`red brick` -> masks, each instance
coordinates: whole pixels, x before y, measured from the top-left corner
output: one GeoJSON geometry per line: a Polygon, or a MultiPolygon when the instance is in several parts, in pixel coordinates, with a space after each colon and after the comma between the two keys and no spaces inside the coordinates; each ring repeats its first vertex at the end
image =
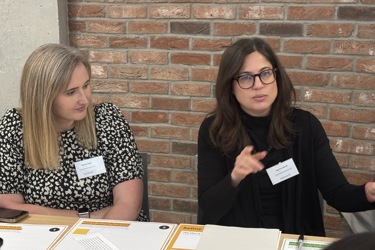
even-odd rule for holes
{"type": "Polygon", "coordinates": [[[357,36],[360,38],[375,38],[375,24],[358,24],[358,29],[357,36]]]}
{"type": "Polygon", "coordinates": [[[333,52],[337,54],[346,54],[353,55],[351,54],[362,55],[370,55],[374,56],[375,54],[375,45],[374,41],[366,41],[346,40],[335,40],[333,44],[333,52]]]}
{"type": "Polygon", "coordinates": [[[187,142],[172,142],[172,148],[171,153],[174,154],[179,154],[193,156],[197,154],[197,147],[196,142],[189,143],[187,142]]]}
{"type": "Polygon", "coordinates": [[[146,38],[138,37],[133,37],[127,36],[125,37],[109,37],[109,47],[114,48],[128,48],[126,49],[133,48],[145,48],[147,45],[147,40],[146,38]]]}
{"type": "Polygon", "coordinates": [[[368,59],[364,58],[359,58],[357,61],[357,71],[360,72],[371,73],[375,73],[375,61],[374,56],[375,54],[375,50],[371,53],[374,53],[374,55],[371,56],[373,57],[368,59]]]}
{"type": "Polygon", "coordinates": [[[167,22],[146,21],[129,21],[128,25],[128,29],[129,33],[144,34],[156,34],[161,33],[159,34],[167,33],[168,26],[167,22]]]}
{"type": "Polygon", "coordinates": [[[158,183],[149,183],[150,189],[150,190],[149,194],[155,196],[160,196],[177,197],[182,198],[189,197],[190,191],[189,187],[174,184],[158,183]]]}
{"type": "Polygon", "coordinates": [[[149,168],[148,174],[148,178],[149,182],[151,181],[166,182],[170,182],[170,175],[171,171],[170,170],[158,169],[149,168]]]}
{"type": "MultiPolygon", "coordinates": [[[[373,126],[360,126],[358,125],[353,127],[352,136],[353,138],[360,139],[370,140],[375,141],[375,127],[373,126]]],[[[374,159],[375,161],[375,158],[374,159]]]]}
{"type": "Polygon", "coordinates": [[[163,127],[161,126],[157,126],[159,127],[151,128],[151,136],[154,138],[163,138],[168,139],[168,138],[172,139],[181,140],[186,140],[190,138],[190,130],[187,128],[175,127],[167,126],[163,127]]]}
{"type": "Polygon", "coordinates": [[[361,123],[375,123],[375,110],[358,109],[350,108],[340,108],[332,107],[330,110],[330,119],[333,120],[352,122],[361,123]]]}
{"type": "Polygon", "coordinates": [[[219,6],[209,5],[199,5],[197,6],[193,5],[192,10],[192,16],[193,18],[202,19],[235,19],[235,7],[231,6],[223,6],[217,5],[219,6]]]}
{"type": "Polygon", "coordinates": [[[171,124],[175,125],[188,126],[199,126],[203,120],[206,114],[183,113],[172,113],[171,116],[171,124]]]}
{"type": "Polygon", "coordinates": [[[210,99],[193,99],[192,102],[192,106],[191,110],[194,111],[205,112],[207,113],[213,111],[216,105],[216,100],[212,98],[210,99]]]}
{"type": "Polygon", "coordinates": [[[197,186],[198,185],[197,180],[197,174],[196,172],[188,171],[184,171],[178,170],[180,171],[172,171],[171,174],[171,181],[176,183],[189,184],[195,186],[197,186]]]}
{"type": "Polygon", "coordinates": [[[89,53],[89,61],[99,63],[97,62],[108,63],[127,63],[127,52],[118,51],[98,50],[90,50],[89,53]]]}
{"type": "Polygon", "coordinates": [[[289,6],[288,9],[288,17],[286,17],[290,20],[329,20],[334,18],[335,11],[335,7],[326,6],[322,7],[318,6],[289,6]]]}
{"type": "Polygon", "coordinates": [[[150,106],[150,102],[148,97],[147,96],[143,96],[129,95],[124,96],[121,94],[114,94],[112,98],[114,104],[115,104],[120,107],[131,108],[141,108],[139,109],[145,108],[149,108],[150,106]]]}
{"type": "Polygon", "coordinates": [[[370,143],[365,141],[361,141],[347,140],[335,139],[337,140],[332,140],[330,143],[331,147],[334,152],[347,153],[362,155],[373,155],[375,154],[375,150],[374,146],[370,143]]]}
{"type": "Polygon", "coordinates": [[[326,73],[305,72],[300,72],[288,71],[288,74],[294,84],[306,86],[324,86],[328,85],[329,75],[326,73]]]}
{"type": "Polygon", "coordinates": [[[130,86],[130,92],[136,93],[155,94],[168,94],[169,88],[169,84],[164,82],[143,82],[133,81],[130,86]]]}
{"type": "Polygon", "coordinates": [[[314,102],[323,102],[327,103],[344,104],[349,104],[351,100],[351,91],[346,91],[330,90],[310,89],[305,90],[304,99],[305,101],[314,102]]]}
{"type": "Polygon", "coordinates": [[[195,67],[191,69],[191,80],[196,81],[208,81],[212,82],[216,80],[217,76],[217,69],[215,68],[197,68],[195,67]]]}
{"type": "Polygon", "coordinates": [[[350,171],[351,172],[348,171],[344,172],[344,173],[350,184],[351,183],[357,185],[362,185],[367,182],[370,181],[372,181],[373,175],[373,173],[358,173],[350,171]]]}
{"type": "Polygon", "coordinates": [[[132,112],[132,122],[141,123],[167,123],[169,119],[168,120],[168,115],[166,112],[148,111],[135,111],[137,112],[132,112]]]}
{"type": "Polygon", "coordinates": [[[136,138],[136,142],[137,141],[137,137],[147,137],[149,134],[148,129],[149,131],[148,127],[137,126],[133,124],[131,124],[131,128],[133,133],[136,138]]]}
{"type": "Polygon", "coordinates": [[[186,5],[181,4],[177,5],[169,4],[171,5],[151,5],[149,8],[150,17],[151,19],[156,18],[168,19],[177,18],[189,18],[190,16],[190,6],[186,4],[186,5]]]}
{"type": "Polygon", "coordinates": [[[111,66],[109,71],[110,73],[110,77],[115,78],[135,79],[139,80],[140,79],[146,79],[148,74],[147,73],[147,68],[139,66],[111,66]]]}
{"type": "Polygon", "coordinates": [[[99,79],[101,80],[92,79],[91,82],[93,88],[93,92],[101,92],[114,93],[118,93],[122,92],[123,93],[127,93],[129,90],[128,83],[127,81],[115,80],[99,79]]]}
{"type": "Polygon", "coordinates": [[[330,50],[330,42],[326,40],[300,40],[295,39],[291,40],[286,40],[284,43],[284,51],[286,52],[307,53],[319,53],[328,54],[330,50]]]}
{"type": "Polygon", "coordinates": [[[91,77],[94,78],[108,78],[108,73],[107,66],[91,65],[91,77]]]}
{"type": "Polygon", "coordinates": [[[348,137],[350,132],[348,124],[344,123],[327,121],[322,121],[322,124],[328,136],[343,137],[348,137]]]}
{"type": "Polygon", "coordinates": [[[108,8],[108,17],[113,18],[121,18],[125,19],[132,18],[146,18],[147,16],[147,6],[131,5],[109,5],[108,8]]]}
{"type": "Polygon", "coordinates": [[[170,58],[171,63],[174,64],[194,65],[209,65],[210,63],[210,55],[208,54],[194,53],[190,53],[179,52],[175,53],[171,53],[170,58]]]}
{"type": "Polygon", "coordinates": [[[244,19],[255,20],[260,19],[264,20],[269,19],[283,19],[284,17],[284,7],[280,6],[264,6],[252,5],[249,5],[245,6],[240,6],[240,10],[239,17],[240,19],[244,19]]]}
{"type": "Polygon", "coordinates": [[[92,35],[85,35],[71,34],[69,38],[70,40],[70,45],[74,47],[93,47],[100,48],[105,47],[107,46],[106,37],[97,35],[98,36],[92,35]]]}
{"type": "Polygon", "coordinates": [[[89,32],[100,33],[126,33],[125,22],[119,22],[100,20],[97,21],[91,20],[89,21],[88,22],[88,30],[89,32]]]}
{"type": "Polygon", "coordinates": [[[180,224],[182,223],[191,224],[193,223],[191,219],[190,213],[188,214],[182,214],[181,212],[177,213],[170,211],[163,212],[161,211],[153,212],[153,221],[161,221],[167,223],[173,223],[180,224]]]}
{"type": "Polygon", "coordinates": [[[105,6],[101,5],[93,5],[75,4],[68,4],[68,16],[71,17],[104,17],[105,15],[105,6]]]}
{"type": "Polygon", "coordinates": [[[193,214],[197,212],[198,206],[198,204],[196,200],[173,200],[173,211],[177,211],[184,212],[193,213],[193,214]]]}
{"type": "Polygon", "coordinates": [[[327,117],[327,113],[328,113],[327,109],[327,105],[312,104],[304,103],[299,104],[298,102],[297,106],[308,111],[312,113],[319,119],[326,119],[327,117]]]}
{"type": "Polygon", "coordinates": [[[188,80],[189,76],[189,72],[187,68],[167,67],[152,67],[150,71],[150,79],[163,80],[188,80]]]}
{"type": "Polygon", "coordinates": [[[233,36],[238,35],[246,35],[255,34],[256,30],[256,25],[255,23],[243,22],[230,22],[232,23],[224,22],[216,22],[212,25],[214,25],[213,30],[214,36],[229,35],[233,36]]]}
{"type": "Polygon", "coordinates": [[[283,55],[279,54],[278,56],[280,61],[281,61],[284,67],[288,69],[292,68],[296,68],[298,69],[302,67],[303,57],[298,55],[283,55]]]}
{"type": "Polygon", "coordinates": [[[192,49],[195,50],[202,50],[217,51],[221,51],[231,44],[231,40],[229,39],[207,39],[193,38],[192,41],[192,49]]]}
{"type": "Polygon", "coordinates": [[[189,45],[189,39],[185,38],[169,37],[151,37],[150,40],[150,44],[151,48],[168,49],[187,49],[189,45]]]}
{"type": "Polygon", "coordinates": [[[199,96],[210,96],[211,92],[211,86],[210,84],[202,83],[176,83],[171,85],[171,93],[175,95],[180,95],[199,96]]]}
{"type": "Polygon", "coordinates": [[[374,89],[375,75],[363,75],[343,74],[334,74],[332,80],[332,86],[341,89],[345,88],[358,89],[367,89],[372,90],[374,89]]]}
{"type": "Polygon", "coordinates": [[[355,27],[354,24],[350,23],[322,23],[324,24],[318,23],[315,23],[307,25],[307,35],[313,37],[350,37],[354,31],[355,27]]]}
{"type": "Polygon", "coordinates": [[[155,109],[170,110],[181,110],[179,111],[186,110],[190,110],[190,98],[182,98],[164,97],[160,97],[154,96],[156,97],[151,97],[151,108],[155,109]]]}
{"type": "Polygon", "coordinates": [[[332,57],[315,57],[311,56],[307,58],[307,64],[306,68],[309,69],[319,70],[336,71],[338,70],[343,71],[348,71],[352,70],[353,60],[350,56],[350,58],[332,57]]]}
{"type": "Polygon", "coordinates": [[[70,33],[77,32],[85,32],[86,30],[86,22],[84,21],[77,21],[69,20],[69,29],[70,33]]]}
{"type": "Polygon", "coordinates": [[[351,167],[355,169],[359,169],[371,171],[375,171],[375,158],[372,156],[352,156],[351,165],[351,167]]]}
{"type": "Polygon", "coordinates": [[[140,51],[139,50],[135,51],[131,51],[130,54],[130,63],[135,64],[167,64],[167,54],[166,52],[158,51],[152,51],[144,50],[140,51]]]}
{"type": "Polygon", "coordinates": [[[161,141],[146,139],[148,140],[139,139],[138,137],[137,143],[138,149],[141,151],[145,152],[164,153],[168,153],[170,148],[169,143],[170,142],[165,141],[161,141]]]}
{"type": "Polygon", "coordinates": [[[375,92],[373,91],[371,92],[355,93],[354,102],[355,105],[360,106],[364,106],[375,107],[375,92]]]}
{"type": "MultiPolygon", "coordinates": [[[[149,196],[149,204],[150,208],[155,209],[157,209],[167,211],[172,210],[172,201],[170,198],[154,197],[149,196]]],[[[151,221],[156,221],[153,217],[153,220],[151,221]]]]}
{"type": "Polygon", "coordinates": [[[152,166],[169,168],[178,169],[189,169],[191,168],[190,163],[190,157],[182,156],[174,156],[170,154],[166,155],[153,155],[151,158],[151,162],[152,166]]]}

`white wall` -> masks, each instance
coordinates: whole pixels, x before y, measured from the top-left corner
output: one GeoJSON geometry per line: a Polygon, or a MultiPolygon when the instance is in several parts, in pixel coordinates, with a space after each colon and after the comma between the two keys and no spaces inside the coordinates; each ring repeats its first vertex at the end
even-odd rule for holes
{"type": "Polygon", "coordinates": [[[15,107],[19,107],[19,81],[22,68],[28,56],[34,50],[40,45],[46,43],[59,43],[68,44],[68,32],[66,0],[0,0],[0,118],[8,108],[15,107]]]}

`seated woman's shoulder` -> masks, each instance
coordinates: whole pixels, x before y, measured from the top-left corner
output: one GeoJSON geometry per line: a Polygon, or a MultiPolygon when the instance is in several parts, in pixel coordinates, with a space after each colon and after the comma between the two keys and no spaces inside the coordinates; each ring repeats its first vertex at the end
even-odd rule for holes
{"type": "Polygon", "coordinates": [[[112,103],[108,102],[103,102],[94,106],[95,113],[99,113],[109,115],[115,113],[119,113],[120,111],[120,110],[117,106],[112,103]]]}

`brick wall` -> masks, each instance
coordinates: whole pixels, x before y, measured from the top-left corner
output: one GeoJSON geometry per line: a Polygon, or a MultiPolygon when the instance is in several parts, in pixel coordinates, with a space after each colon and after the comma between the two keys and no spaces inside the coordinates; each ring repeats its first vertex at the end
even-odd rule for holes
{"type": "MultiPolygon", "coordinates": [[[[195,163],[197,132],[201,121],[214,105],[213,92],[218,66],[223,49],[230,44],[234,37],[245,36],[259,36],[265,38],[279,54],[295,85],[298,95],[298,105],[314,113],[322,122],[330,138],[332,149],[349,180],[355,184],[373,180],[375,167],[375,91],[375,0],[314,0],[310,1],[292,0],[279,1],[275,0],[193,0],[189,1],[175,0],[89,0],[85,1],[69,0],[68,4],[71,45],[80,48],[92,62],[94,95],[96,102],[109,101],[119,106],[132,126],[140,151],[149,153],[149,187],[151,220],[179,223],[195,223],[197,206],[197,174],[195,163]]],[[[328,236],[342,236],[345,223],[336,210],[328,206],[326,210],[325,220],[328,236]]]]}

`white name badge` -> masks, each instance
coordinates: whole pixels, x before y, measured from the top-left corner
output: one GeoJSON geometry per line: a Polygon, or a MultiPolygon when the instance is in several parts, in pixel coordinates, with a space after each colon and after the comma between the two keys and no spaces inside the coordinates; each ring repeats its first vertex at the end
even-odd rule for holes
{"type": "Polygon", "coordinates": [[[92,158],[88,159],[77,162],[74,163],[77,173],[79,179],[81,179],[101,174],[106,172],[104,161],[102,156],[92,158]]]}
{"type": "Polygon", "coordinates": [[[266,170],[270,178],[273,185],[275,185],[290,178],[299,174],[298,170],[292,158],[289,159],[267,169],[266,170]]]}

